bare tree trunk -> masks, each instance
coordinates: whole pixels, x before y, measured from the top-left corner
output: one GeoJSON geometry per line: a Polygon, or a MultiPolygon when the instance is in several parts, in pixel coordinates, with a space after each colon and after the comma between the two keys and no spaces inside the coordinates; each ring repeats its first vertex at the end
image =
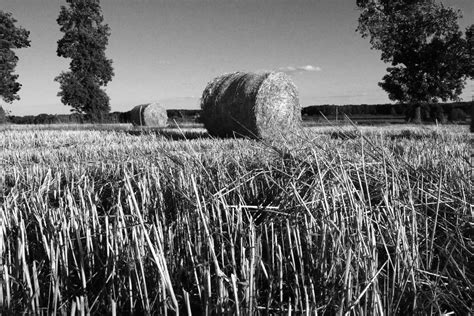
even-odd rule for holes
{"type": "Polygon", "coordinates": [[[6,112],[0,104],[0,124],[5,124],[7,120],[7,114],[6,112]]]}
{"type": "Polygon", "coordinates": [[[471,119],[470,132],[473,133],[474,133],[474,103],[471,103],[471,119]]]}
{"type": "Polygon", "coordinates": [[[417,124],[421,124],[421,104],[417,103],[415,106],[413,116],[413,123],[417,124]]]}

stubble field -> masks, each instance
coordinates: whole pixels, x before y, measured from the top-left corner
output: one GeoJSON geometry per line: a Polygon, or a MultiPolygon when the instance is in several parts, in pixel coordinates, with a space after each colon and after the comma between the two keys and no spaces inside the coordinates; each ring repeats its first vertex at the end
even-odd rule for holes
{"type": "Polygon", "coordinates": [[[470,313],[474,299],[473,238],[473,181],[471,156],[472,140],[467,127],[322,127],[306,128],[289,139],[271,143],[242,139],[211,139],[201,130],[171,130],[159,133],[148,131],[131,131],[126,128],[59,128],[31,127],[5,127],[0,133],[0,312],[45,314],[108,313],[221,315],[225,314],[342,314],[366,315],[470,313]]]}

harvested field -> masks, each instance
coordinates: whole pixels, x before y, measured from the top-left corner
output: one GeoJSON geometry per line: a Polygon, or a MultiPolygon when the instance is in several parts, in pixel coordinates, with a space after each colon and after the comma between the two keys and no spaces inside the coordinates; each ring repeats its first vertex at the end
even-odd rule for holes
{"type": "Polygon", "coordinates": [[[126,130],[58,130],[43,128],[0,130],[0,281],[0,314],[83,312],[87,313],[186,314],[293,314],[450,314],[465,315],[472,311],[474,271],[472,267],[473,185],[469,127],[399,127],[395,128],[369,127],[359,129],[331,127],[301,129],[299,137],[291,142],[272,144],[246,139],[185,138],[175,141],[156,133],[131,134],[126,130]]]}

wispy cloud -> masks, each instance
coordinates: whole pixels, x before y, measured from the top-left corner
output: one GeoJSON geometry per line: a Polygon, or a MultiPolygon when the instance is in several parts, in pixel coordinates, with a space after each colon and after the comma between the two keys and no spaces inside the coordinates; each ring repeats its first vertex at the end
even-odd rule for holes
{"type": "Polygon", "coordinates": [[[288,74],[294,74],[308,72],[318,72],[322,70],[321,67],[317,66],[309,65],[303,65],[305,66],[301,66],[293,67],[295,66],[282,67],[277,70],[288,74]]]}

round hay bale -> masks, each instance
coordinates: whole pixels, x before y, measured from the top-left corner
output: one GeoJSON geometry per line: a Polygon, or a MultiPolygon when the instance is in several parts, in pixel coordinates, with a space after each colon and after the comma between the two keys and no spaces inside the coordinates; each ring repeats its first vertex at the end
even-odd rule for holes
{"type": "Polygon", "coordinates": [[[217,77],[206,86],[201,99],[201,119],[210,135],[219,137],[236,136],[240,135],[255,138],[273,138],[286,133],[301,125],[301,110],[299,102],[297,88],[286,74],[278,72],[252,73],[235,72],[217,77]]]}
{"type": "Polygon", "coordinates": [[[144,104],[136,106],[129,112],[129,118],[131,123],[136,126],[161,127],[166,127],[168,119],[166,110],[158,103],[152,103],[148,104],[144,104]]]}

